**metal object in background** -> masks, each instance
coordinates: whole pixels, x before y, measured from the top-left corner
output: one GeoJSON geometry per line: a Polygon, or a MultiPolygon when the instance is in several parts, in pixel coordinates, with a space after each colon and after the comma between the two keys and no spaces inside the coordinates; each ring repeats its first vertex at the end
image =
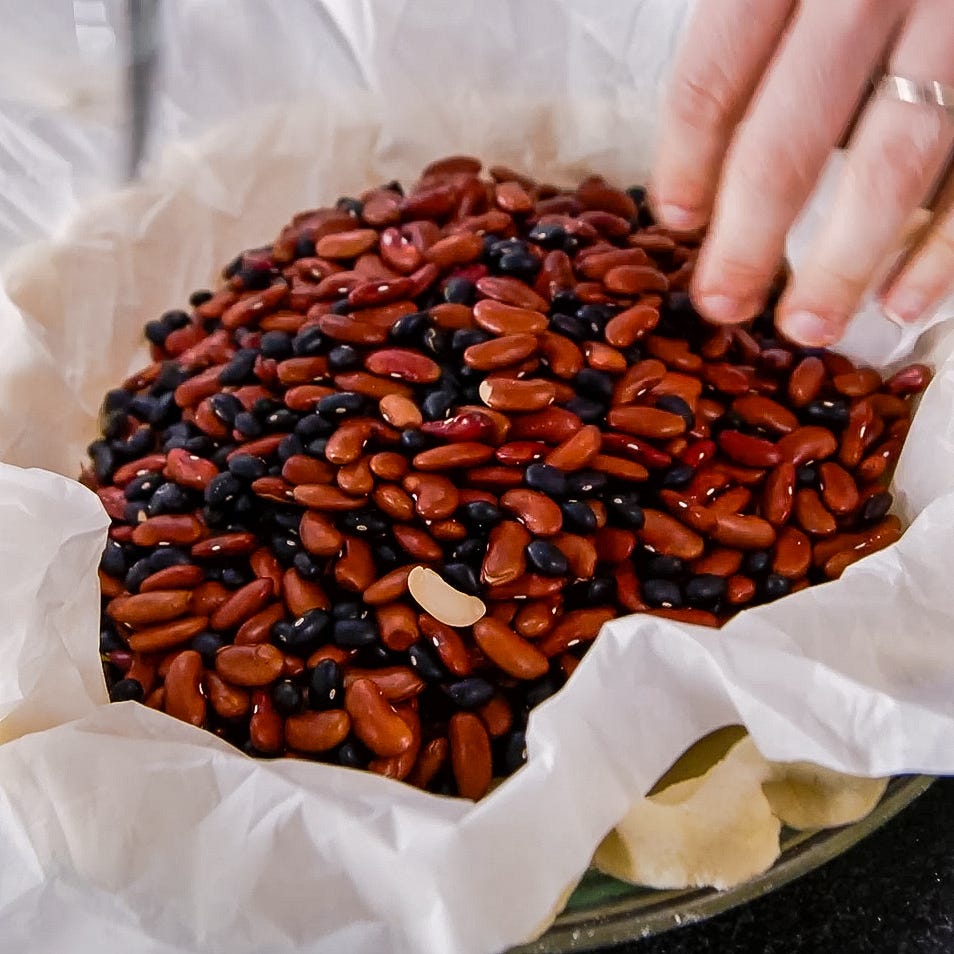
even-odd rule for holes
{"type": "Polygon", "coordinates": [[[135,179],[138,175],[145,153],[154,97],[154,80],[158,51],[158,16],[160,0],[127,0],[128,5],[129,41],[129,58],[127,70],[128,133],[125,173],[127,179],[135,179]]]}

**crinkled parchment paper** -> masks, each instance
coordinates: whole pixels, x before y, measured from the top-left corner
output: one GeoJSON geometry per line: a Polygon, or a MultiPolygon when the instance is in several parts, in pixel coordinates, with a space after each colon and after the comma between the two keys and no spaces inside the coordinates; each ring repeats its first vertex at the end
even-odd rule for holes
{"type": "MultiPolygon", "coordinates": [[[[645,616],[611,622],[563,692],[533,713],[529,764],[478,805],[441,799],[371,775],[294,760],[253,761],[206,733],[134,704],[106,706],[97,657],[98,608],[94,573],[107,522],[94,496],[74,482],[102,392],[144,360],[138,339],[143,321],[181,302],[239,248],[268,241],[292,212],[394,177],[408,177],[437,154],[464,150],[567,183],[589,170],[629,183],[645,174],[657,85],[685,10],[676,2],[366,0],[173,0],[163,5],[164,62],[150,174],[137,189],[105,196],[114,141],[96,100],[119,0],[36,9],[0,0],[9,69],[19,64],[21,82],[0,95],[0,227],[5,249],[37,233],[53,236],[8,258],[0,298],[0,590],[0,740],[0,951],[105,952],[306,952],[490,954],[537,932],[585,869],[597,845],[679,754],[713,728],[741,722],[752,733],[710,775],[665,791],[653,804],[691,815],[706,786],[744,784],[746,811],[794,820],[821,781],[764,762],[805,763],[862,776],[954,771],[954,331],[950,323],[904,340],[870,308],[853,333],[853,351],[884,365],[913,353],[937,366],[896,475],[897,509],[910,528],[898,544],[851,567],[840,580],[741,614],[718,633],[645,616]],[[94,74],[80,107],[49,92],[58,88],[28,54],[44,35],[55,38],[57,71],[94,74]],[[31,67],[46,77],[31,105],[31,67]]],[[[658,884],[672,879],[665,860],[646,851],[621,870],[658,884]]],[[[629,817],[623,843],[637,847],[647,830],[629,817]]],[[[704,871],[695,874],[717,882],[750,873],[704,871]]],[[[759,866],[772,860],[771,839],[753,852],[759,866]]],[[[864,810],[863,791],[845,814],[864,810]]]]}

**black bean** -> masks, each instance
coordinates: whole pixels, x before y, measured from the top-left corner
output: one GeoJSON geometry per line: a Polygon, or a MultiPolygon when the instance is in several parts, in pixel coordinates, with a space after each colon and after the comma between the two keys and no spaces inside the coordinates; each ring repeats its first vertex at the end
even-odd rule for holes
{"type": "Polygon", "coordinates": [[[466,563],[458,562],[445,563],[440,570],[441,574],[450,585],[463,592],[473,595],[478,595],[480,591],[480,586],[477,575],[472,567],[466,563]]]}
{"type": "MultiPolygon", "coordinates": [[[[317,644],[325,635],[331,624],[331,618],[328,612],[321,609],[312,609],[295,619],[291,626],[295,632],[292,642],[300,648],[317,644]]],[[[291,644],[287,644],[288,652],[296,652],[291,648],[291,644]]],[[[300,652],[301,656],[308,653],[300,652]]]]}
{"type": "Polygon", "coordinates": [[[363,203],[358,199],[351,197],[340,197],[336,202],[336,208],[341,211],[356,218],[360,217],[363,211],[363,203]]]}
{"type": "Polygon", "coordinates": [[[131,678],[123,678],[112,685],[109,690],[110,702],[133,701],[141,702],[144,698],[144,690],[142,684],[136,680],[131,678]]]}
{"type": "Polygon", "coordinates": [[[320,355],[325,345],[324,337],[319,327],[313,327],[300,331],[293,340],[292,345],[294,354],[299,357],[310,357],[320,355]]]}
{"type": "Polygon", "coordinates": [[[585,502],[573,500],[561,503],[561,510],[563,517],[563,529],[573,533],[586,534],[594,532],[597,528],[597,519],[592,509],[585,502]]]}
{"type": "Polygon", "coordinates": [[[608,511],[613,523],[622,527],[635,530],[639,530],[644,526],[645,519],[638,492],[614,493],[606,501],[608,511]]]}
{"type": "Polygon", "coordinates": [[[328,354],[328,365],[329,369],[336,372],[350,370],[360,366],[361,362],[361,357],[357,349],[350,345],[342,344],[334,347],[328,354]]]}
{"type": "Polygon", "coordinates": [[[443,289],[444,298],[446,302],[470,306],[474,304],[477,297],[477,291],[474,283],[467,279],[460,277],[451,277],[445,283],[443,289]]]}
{"type": "Polygon", "coordinates": [[[713,574],[700,574],[691,578],[685,585],[685,595],[687,603],[691,606],[701,608],[710,609],[717,605],[726,595],[726,581],[724,577],[713,574]]]}
{"type": "Polygon", "coordinates": [[[818,479],[818,468],[814,465],[807,464],[799,467],[796,472],[796,478],[797,484],[801,487],[816,487],[818,479]]]}
{"type": "Polygon", "coordinates": [[[546,576],[565,576],[569,571],[569,565],[566,557],[556,545],[545,540],[534,540],[526,546],[526,554],[529,565],[537,572],[546,576]]]}
{"type": "Polygon", "coordinates": [[[243,570],[238,567],[226,567],[222,569],[220,579],[224,586],[230,589],[238,589],[253,581],[254,577],[249,570],[243,570]]]}
{"type": "Polygon", "coordinates": [[[450,698],[460,709],[474,709],[488,702],[493,696],[495,691],[493,685],[480,677],[471,677],[448,683],[444,687],[445,691],[450,698]]]}
{"type": "Polygon", "coordinates": [[[567,314],[561,310],[551,314],[550,323],[550,329],[579,343],[588,337],[588,329],[585,323],[581,321],[572,314],[567,314]]]}
{"type": "Polygon", "coordinates": [[[313,582],[320,581],[322,574],[322,567],[311,555],[303,551],[299,551],[295,556],[293,562],[293,567],[303,579],[313,582]]]}
{"type": "Polygon", "coordinates": [[[282,331],[270,331],[263,334],[260,343],[260,351],[264,357],[280,361],[291,357],[293,353],[292,340],[290,335],[282,331]]]}
{"type": "Polygon", "coordinates": [[[224,423],[231,426],[235,420],[237,415],[243,412],[244,408],[241,402],[232,394],[223,392],[213,395],[209,400],[209,404],[216,417],[224,423]]]}
{"type": "Polygon", "coordinates": [[[695,425],[695,415],[688,403],[682,398],[677,395],[663,395],[654,400],[654,406],[658,409],[663,410],[678,415],[685,421],[687,429],[691,430],[695,425]]]}
{"type": "Polygon", "coordinates": [[[873,495],[866,500],[862,508],[861,515],[862,521],[866,523],[872,523],[880,521],[887,515],[893,502],[893,497],[888,491],[883,491],[873,495]]]}
{"type": "Polygon", "coordinates": [[[343,297],[335,301],[331,306],[331,313],[339,315],[349,314],[353,310],[347,297],[343,297]]]}
{"type": "Polygon", "coordinates": [[[791,581],[779,574],[771,573],[765,578],[760,587],[760,593],[763,599],[767,601],[771,601],[787,595],[791,592],[791,581]]]}
{"type": "Polygon", "coordinates": [[[549,224],[538,224],[529,232],[528,239],[548,249],[562,249],[569,234],[561,223],[551,223],[549,224]]]}
{"type": "Polygon", "coordinates": [[[679,586],[673,581],[659,578],[643,580],[641,586],[643,599],[652,607],[680,608],[683,604],[682,594],[679,586]]]}
{"type": "Polygon", "coordinates": [[[176,330],[184,327],[192,322],[190,316],[187,312],[177,309],[166,311],[160,319],[166,326],[172,330],[176,330]]]}
{"type": "Polygon", "coordinates": [[[155,550],[147,558],[150,569],[152,573],[175,566],[190,564],[192,559],[188,553],[178,547],[164,546],[155,550]]]}
{"type": "Polygon", "coordinates": [[[117,634],[114,628],[109,622],[104,620],[103,627],[100,632],[99,651],[102,655],[119,650],[125,650],[128,648],[126,644],[117,634]]]}
{"type": "Polygon", "coordinates": [[[452,335],[450,345],[452,351],[459,352],[474,345],[483,343],[491,339],[492,336],[478,328],[466,328],[455,330],[452,335]]]}
{"type": "Polygon", "coordinates": [[[636,205],[639,206],[643,204],[646,199],[647,193],[646,188],[642,186],[632,186],[626,189],[626,192],[636,205]]]}
{"type": "Polygon", "coordinates": [[[333,639],[336,644],[342,647],[351,648],[370,645],[376,641],[378,637],[377,627],[372,619],[345,619],[336,621],[333,628],[333,639]]]}
{"type": "Polygon", "coordinates": [[[196,308],[207,302],[213,297],[213,293],[209,290],[205,289],[201,289],[193,292],[188,299],[190,306],[196,308]]]}
{"type": "Polygon", "coordinates": [[[362,769],[366,768],[372,756],[356,739],[350,739],[338,746],[337,753],[337,762],[343,767],[358,769],[362,769]]]}
{"type": "Polygon", "coordinates": [[[742,566],[742,570],[745,575],[752,577],[760,577],[769,571],[773,562],[771,553],[767,551],[752,551],[745,555],[742,566]]]}
{"type": "Polygon", "coordinates": [[[356,619],[364,619],[368,617],[369,613],[368,607],[359,601],[351,600],[341,600],[334,603],[332,610],[332,615],[335,620],[356,619]]]}
{"type": "Polygon", "coordinates": [[[108,539],[100,561],[100,567],[107,575],[120,578],[125,576],[127,569],[127,565],[122,546],[116,541],[108,539]]]}
{"type": "Polygon", "coordinates": [[[244,290],[262,290],[269,287],[276,273],[270,268],[249,267],[240,269],[235,276],[241,283],[244,290]]]}
{"type": "Polygon", "coordinates": [[[299,235],[295,242],[294,251],[295,258],[310,258],[315,256],[316,252],[316,248],[315,241],[307,235],[299,235]]]}
{"type": "Polygon", "coordinates": [[[577,319],[584,323],[587,328],[589,337],[598,339],[602,337],[606,325],[615,313],[615,309],[604,305],[589,303],[580,306],[576,313],[577,319]]]}
{"type": "Polygon", "coordinates": [[[567,492],[567,479],[565,474],[557,468],[544,463],[531,463],[524,472],[524,480],[528,487],[552,497],[564,496],[567,492]]]}
{"type": "Polygon", "coordinates": [[[360,413],[365,409],[367,401],[363,394],[355,392],[345,391],[323,397],[316,406],[316,411],[323,417],[330,420],[340,420],[351,415],[360,413]]]}
{"type": "MultiPolygon", "coordinates": [[[[551,295],[551,304],[550,311],[552,316],[559,314],[574,317],[582,303],[571,289],[559,289],[551,295]]],[[[575,325],[585,333],[585,325],[581,323],[575,325]]],[[[551,316],[551,329],[560,331],[555,325],[551,316]]]]}
{"type": "Polygon", "coordinates": [[[190,493],[173,482],[164,482],[157,487],[149,500],[147,506],[147,515],[151,517],[156,515],[182,513],[192,509],[192,499],[190,493]]]}
{"type": "MultiPolygon", "coordinates": [[[[128,413],[138,418],[143,422],[148,422],[154,409],[154,403],[153,399],[145,395],[136,395],[130,402],[128,409],[128,413]]],[[[122,427],[118,428],[111,426],[105,436],[110,439],[114,440],[119,438],[125,429],[122,427]]],[[[126,422],[126,415],[122,415],[120,419],[123,424],[126,422]]],[[[114,425],[115,421],[108,421],[108,425],[114,425]]]]}
{"type": "Polygon", "coordinates": [[[495,505],[489,501],[477,500],[464,505],[459,509],[459,514],[462,520],[469,525],[484,528],[491,527],[499,523],[503,516],[501,510],[495,505]]]}
{"type": "Polygon", "coordinates": [[[850,411],[846,400],[840,399],[820,399],[812,402],[803,409],[803,415],[806,422],[828,428],[839,430],[844,428],[848,423],[850,411]]]}
{"type": "Polygon", "coordinates": [[[343,676],[340,665],[332,659],[328,658],[319,661],[309,676],[308,699],[310,708],[318,710],[341,708],[343,704],[343,676]]]}
{"type": "Polygon", "coordinates": [[[243,483],[235,476],[228,472],[217,474],[209,483],[204,490],[204,500],[210,507],[221,508],[226,506],[244,491],[243,483]]]}
{"type": "Polygon", "coordinates": [[[457,562],[462,562],[478,568],[482,563],[486,550],[486,542],[482,539],[472,537],[458,543],[451,551],[450,558],[457,562]]]}
{"type": "MultiPolygon", "coordinates": [[[[421,335],[421,346],[424,351],[433,357],[439,359],[450,351],[450,334],[437,327],[427,327],[421,335]]],[[[446,371],[442,366],[441,384],[450,385],[446,371]]]]}
{"type": "Polygon", "coordinates": [[[179,385],[192,376],[194,372],[182,367],[173,359],[162,363],[158,377],[150,389],[150,394],[157,396],[175,390],[179,385]]]}
{"type": "Polygon", "coordinates": [[[275,684],[271,693],[272,704],[279,714],[285,717],[299,713],[302,707],[303,695],[301,689],[293,682],[289,680],[282,680],[275,684]]]}
{"type": "Polygon", "coordinates": [[[158,472],[148,472],[132,479],[125,487],[123,492],[127,501],[148,501],[152,494],[163,481],[162,475],[158,472]]]}
{"type": "Polygon", "coordinates": [[[421,411],[425,420],[432,421],[443,419],[457,400],[457,392],[445,388],[430,391],[421,404],[421,411]]]}
{"type": "Polygon", "coordinates": [[[611,400],[614,388],[613,379],[608,373],[584,367],[576,376],[574,380],[574,385],[578,393],[590,398],[600,404],[606,404],[611,400]]]}
{"type": "Polygon", "coordinates": [[[409,663],[421,678],[429,682],[440,682],[445,678],[446,674],[435,651],[425,642],[417,642],[408,649],[409,663]]]}
{"type": "Polygon", "coordinates": [[[695,474],[695,470],[691,465],[679,462],[672,465],[664,472],[660,483],[663,488],[675,489],[683,487],[690,483],[695,474]]]}
{"type": "Polygon", "coordinates": [[[168,327],[158,320],[149,321],[145,326],[144,331],[145,336],[149,342],[159,347],[163,346],[167,337],[171,333],[172,329],[168,327]]]}
{"type": "Polygon", "coordinates": [[[132,460],[145,455],[151,450],[154,442],[154,433],[147,425],[139,428],[126,440],[122,442],[113,442],[112,447],[117,456],[126,460],[132,460]]]}
{"type": "Polygon", "coordinates": [[[233,424],[234,429],[247,438],[253,439],[263,435],[264,429],[260,421],[250,412],[243,411],[236,415],[233,424]]]}
{"type": "Polygon", "coordinates": [[[263,458],[250,454],[240,453],[232,456],[229,460],[227,465],[230,473],[239,479],[247,482],[251,482],[261,478],[267,473],[268,466],[263,458]]]}
{"type": "Polygon", "coordinates": [[[553,674],[549,674],[529,683],[524,688],[524,698],[528,708],[532,709],[544,702],[558,691],[560,685],[553,674]]]}
{"type": "Polygon", "coordinates": [[[339,519],[339,524],[343,532],[356,534],[367,537],[378,537],[386,533],[389,529],[389,522],[380,514],[371,510],[363,510],[344,513],[339,519]]]}
{"type": "Polygon", "coordinates": [[[667,579],[678,579],[685,571],[685,564],[680,558],[668,555],[654,554],[646,560],[646,574],[651,577],[655,577],[667,579]]]}
{"type": "Polygon", "coordinates": [[[210,669],[214,669],[216,656],[219,649],[226,645],[226,641],[220,634],[209,631],[205,631],[193,637],[190,643],[190,648],[200,654],[204,665],[210,669]]]}
{"type": "Polygon", "coordinates": [[[575,496],[586,496],[598,493],[604,489],[608,482],[607,476],[603,473],[595,471],[578,471],[567,476],[567,492],[575,496]]]}
{"type": "Polygon", "coordinates": [[[586,605],[591,606],[612,603],[616,596],[617,586],[615,579],[612,577],[594,577],[588,584],[586,592],[586,605]]]}
{"type": "Polygon", "coordinates": [[[502,748],[502,755],[503,767],[508,774],[515,772],[526,763],[528,757],[525,730],[517,729],[506,735],[502,748]]]}
{"type": "Polygon", "coordinates": [[[607,408],[605,404],[582,396],[576,395],[564,404],[565,409],[572,412],[587,424],[599,423],[605,415],[607,408]]]}
{"type": "Polygon", "coordinates": [[[220,384],[225,386],[246,384],[252,376],[258,352],[254,349],[241,349],[235,353],[220,373],[218,379],[220,384]]]}
{"type": "Polygon", "coordinates": [[[400,316],[389,329],[389,338],[394,344],[413,345],[418,343],[429,322],[429,316],[423,312],[413,312],[400,316]]]}

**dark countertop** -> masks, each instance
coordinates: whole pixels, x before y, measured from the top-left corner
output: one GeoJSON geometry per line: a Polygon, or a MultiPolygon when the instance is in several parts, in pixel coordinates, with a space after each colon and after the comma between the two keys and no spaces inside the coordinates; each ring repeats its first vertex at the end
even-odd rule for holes
{"type": "Polygon", "coordinates": [[[649,939],[609,949],[615,954],[952,954],[954,950],[954,778],[937,781],[929,790],[878,831],[832,862],[771,894],[705,922],[649,939]]]}

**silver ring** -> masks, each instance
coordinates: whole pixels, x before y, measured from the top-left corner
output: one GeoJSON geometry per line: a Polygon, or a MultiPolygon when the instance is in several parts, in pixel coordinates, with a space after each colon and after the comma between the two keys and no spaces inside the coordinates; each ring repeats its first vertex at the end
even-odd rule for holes
{"type": "Polygon", "coordinates": [[[954,119],[954,87],[936,81],[922,82],[892,74],[885,74],[879,83],[879,92],[900,102],[940,106],[954,119]]]}

